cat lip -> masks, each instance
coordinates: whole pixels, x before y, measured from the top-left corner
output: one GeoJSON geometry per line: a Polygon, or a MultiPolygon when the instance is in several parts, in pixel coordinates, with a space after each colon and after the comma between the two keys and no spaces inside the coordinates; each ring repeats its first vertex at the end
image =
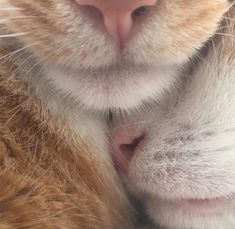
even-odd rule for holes
{"type": "Polygon", "coordinates": [[[202,216],[220,214],[227,211],[231,210],[234,208],[235,198],[235,194],[233,194],[229,196],[216,197],[218,198],[192,199],[173,200],[167,201],[169,200],[162,200],[161,199],[160,204],[165,206],[167,208],[176,211],[180,211],[193,215],[200,215],[202,216]]]}

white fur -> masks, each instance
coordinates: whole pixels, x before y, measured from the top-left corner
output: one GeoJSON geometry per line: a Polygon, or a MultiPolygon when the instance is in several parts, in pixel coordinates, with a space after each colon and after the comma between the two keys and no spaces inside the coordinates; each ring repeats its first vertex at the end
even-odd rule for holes
{"type": "MultiPolygon", "coordinates": [[[[181,87],[169,94],[163,103],[151,106],[148,111],[141,112],[125,118],[114,125],[116,130],[121,125],[120,132],[135,128],[137,133],[143,131],[146,135],[144,141],[140,143],[129,165],[129,173],[125,180],[131,191],[141,199],[145,200],[147,211],[156,224],[171,229],[235,229],[235,53],[234,39],[226,37],[221,41],[211,45],[208,56],[200,62],[192,74],[182,81],[181,87]],[[211,198],[211,202],[200,206],[190,205],[190,201],[198,200],[203,201],[211,198]]],[[[233,34],[234,30],[227,29],[224,34],[233,34]]]]}
{"type": "Polygon", "coordinates": [[[47,67],[46,73],[48,78],[59,91],[72,96],[82,108],[87,108],[94,110],[104,110],[107,108],[115,109],[116,108],[127,110],[131,108],[140,106],[145,101],[157,99],[161,98],[165,91],[169,90],[176,82],[177,77],[178,66],[154,66],[149,67],[143,66],[144,67],[136,66],[127,66],[123,65],[113,67],[108,70],[104,70],[78,71],[74,72],[65,70],[58,67],[47,67]]]}

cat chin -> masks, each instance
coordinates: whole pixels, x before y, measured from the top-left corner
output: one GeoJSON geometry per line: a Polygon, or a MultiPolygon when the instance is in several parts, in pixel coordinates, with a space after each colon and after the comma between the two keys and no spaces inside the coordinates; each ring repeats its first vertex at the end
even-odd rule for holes
{"type": "Polygon", "coordinates": [[[177,201],[173,202],[162,201],[158,202],[154,200],[149,199],[146,206],[147,211],[150,216],[156,223],[158,225],[163,226],[160,228],[171,229],[190,229],[188,228],[197,229],[233,229],[235,224],[235,218],[234,203],[235,203],[233,198],[220,198],[222,199],[210,200],[212,201],[207,200],[177,201]]]}
{"type": "Polygon", "coordinates": [[[146,101],[160,98],[164,92],[169,91],[175,83],[178,77],[179,68],[177,65],[169,66],[162,66],[158,65],[152,66],[136,66],[126,65],[116,66],[105,69],[78,70],[73,71],[53,65],[45,68],[46,74],[46,81],[50,81],[57,90],[63,95],[70,96],[83,108],[92,110],[103,111],[108,109],[127,110],[133,109],[139,107],[142,103],[146,101]]]}

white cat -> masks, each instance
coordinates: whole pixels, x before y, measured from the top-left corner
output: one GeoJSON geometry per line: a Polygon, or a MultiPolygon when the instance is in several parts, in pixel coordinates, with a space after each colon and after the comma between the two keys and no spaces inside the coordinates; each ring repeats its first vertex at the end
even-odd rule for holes
{"type": "Polygon", "coordinates": [[[177,87],[168,94],[164,100],[156,104],[150,104],[134,114],[125,116],[120,120],[114,122],[112,132],[112,141],[114,145],[114,158],[119,165],[125,180],[131,192],[144,201],[147,212],[157,225],[171,229],[235,229],[235,38],[234,10],[232,7],[227,22],[221,25],[223,29],[218,31],[218,35],[207,45],[207,49],[201,52],[199,63],[192,65],[192,71],[186,72],[177,87]]]}

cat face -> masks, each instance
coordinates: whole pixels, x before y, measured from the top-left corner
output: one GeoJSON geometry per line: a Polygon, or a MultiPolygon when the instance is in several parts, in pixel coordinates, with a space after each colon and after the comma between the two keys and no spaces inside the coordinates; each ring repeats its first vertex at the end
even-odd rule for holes
{"type": "Polygon", "coordinates": [[[133,11],[132,19],[133,27],[129,39],[120,50],[104,28],[102,14],[95,8],[80,5],[78,0],[1,0],[0,5],[6,9],[0,11],[1,18],[3,18],[10,32],[16,34],[25,47],[33,51],[40,63],[47,69],[50,80],[61,90],[66,94],[69,94],[84,106],[97,109],[118,108],[127,109],[136,107],[143,101],[157,97],[174,82],[176,68],[192,56],[213,33],[228,5],[227,0],[159,0],[153,5],[145,7],[143,12],[133,11]]]}
{"type": "Polygon", "coordinates": [[[165,96],[163,100],[154,105],[150,104],[137,112],[131,113],[122,118],[114,116],[111,131],[111,140],[113,157],[119,166],[129,190],[145,202],[147,212],[157,225],[172,229],[209,229],[222,228],[231,229],[235,228],[235,115],[235,80],[234,76],[235,46],[234,38],[235,30],[235,10],[234,5],[225,17],[222,28],[207,46],[207,53],[202,53],[201,60],[190,74],[190,80],[182,80],[182,84],[165,96]]]}
{"type": "MultiPolygon", "coordinates": [[[[231,229],[235,227],[235,175],[234,170],[235,166],[234,143],[235,139],[234,134],[235,119],[230,117],[234,111],[234,101],[230,107],[233,106],[231,113],[225,114],[222,111],[218,120],[215,114],[211,115],[215,121],[211,122],[206,115],[210,116],[209,109],[216,111],[213,107],[215,104],[208,105],[208,110],[204,109],[202,114],[200,105],[190,111],[190,103],[183,104],[184,108],[180,107],[180,113],[172,113],[177,117],[173,118],[162,114],[162,110],[157,108],[148,109],[149,112],[138,113],[138,117],[134,114],[113,124],[111,132],[111,141],[113,157],[119,169],[123,179],[129,191],[143,203],[148,216],[151,218],[155,225],[160,225],[168,229],[209,229],[222,228],[231,229]],[[224,124],[219,123],[221,119],[226,120],[224,124]]],[[[221,107],[219,101],[217,105],[221,107]]]]}

